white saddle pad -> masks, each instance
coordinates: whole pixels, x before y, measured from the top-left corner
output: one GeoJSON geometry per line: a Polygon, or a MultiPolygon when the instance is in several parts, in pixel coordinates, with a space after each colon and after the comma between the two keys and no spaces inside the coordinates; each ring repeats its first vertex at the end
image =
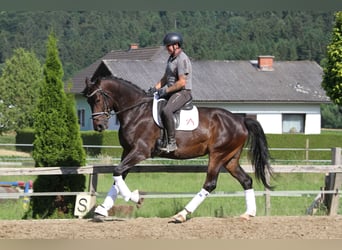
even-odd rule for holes
{"type": "MultiPolygon", "coordinates": [[[[187,130],[185,131],[193,130],[197,128],[199,123],[199,117],[198,110],[196,106],[192,106],[194,107],[190,110],[181,110],[180,113],[179,125],[176,128],[176,130],[187,130]]],[[[153,118],[156,123],[159,127],[163,128],[163,126],[161,122],[160,123],[160,118],[158,112],[158,104],[161,100],[162,101],[166,99],[158,99],[157,95],[154,95],[153,105],[152,110],[153,114],[153,118]]]]}

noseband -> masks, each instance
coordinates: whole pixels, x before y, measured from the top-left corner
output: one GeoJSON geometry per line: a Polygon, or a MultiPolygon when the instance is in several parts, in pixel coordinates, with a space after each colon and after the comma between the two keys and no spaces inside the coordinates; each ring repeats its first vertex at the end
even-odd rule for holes
{"type": "Polygon", "coordinates": [[[104,105],[103,110],[105,111],[92,113],[92,115],[91,119],[94,119],[99,116],[105,116],[105,119],[108,120],[109,120],[112,115],[110,114],[112,110],[110,108],[108,104],[108,98],[112,98],[109,94],[100,87],[91,93],[92,94],[87,95],[87,98],[89,98],[96,94],[98,91],[102,96],[104,101],[104,105]]]}

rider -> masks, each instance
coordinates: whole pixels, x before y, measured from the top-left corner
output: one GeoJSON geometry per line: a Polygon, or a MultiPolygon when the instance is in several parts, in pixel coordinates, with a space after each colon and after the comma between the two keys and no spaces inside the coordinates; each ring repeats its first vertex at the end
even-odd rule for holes
{"type": "Polygon", "coordinates": [[[166,132],[167,142],[164,141],[159,147],[160,150],[169,152],[177,149],[177,146],[175,136],[175,126],[173,118],[173,113],[177,111],[188,102],[192,99],[191,91],[192,87],[192,66],[189,58],[182,49],[183,41],[181,34],[174,32],[166,34],[163,40],[163,44],[166,48],[170,56],[168,59],[164,75],[151,91],[157,91],[159,98],[165,98],[168,102],[161,112],[161,118],[166,132]]]}

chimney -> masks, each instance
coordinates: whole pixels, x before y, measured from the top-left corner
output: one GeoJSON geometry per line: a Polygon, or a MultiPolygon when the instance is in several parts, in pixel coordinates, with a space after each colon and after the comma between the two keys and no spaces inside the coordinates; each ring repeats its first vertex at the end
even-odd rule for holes
{"type": "Polygon", "coordinates": [[[130,46],[129,50],[134,50],[139,48],[139,44],[137,43],[131,43],[130,46]]]}
{"type": "Polygon", "coordinates": [[[274,56],[267,55],[265,56],[259,56],[258,59],[258,67],[260,70],[261,71],[272,71],[274,70],[273,67],[274,56]]]}

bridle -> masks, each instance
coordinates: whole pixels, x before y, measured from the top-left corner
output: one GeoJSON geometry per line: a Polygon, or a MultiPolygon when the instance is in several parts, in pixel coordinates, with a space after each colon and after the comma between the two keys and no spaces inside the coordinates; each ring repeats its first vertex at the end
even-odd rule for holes
{"type": "Polygon", "coordinates": [[[99,116],[105,116],[108,121],[111,117],[113,113],[116,115],[134,108],[143,104],[151,101],[151,99],[146,99],[133,105],[123,109],[116,112],[112,112],[114,110],[109,107],[108,100],[113,98],[105,91],[100,87],[98,89],[94,90],[91,94],[87,95],[87,98],[91,97],[97,93],[99,92],[102,96],[104,100],[104,105],[103,110],[105,111],[92,113],[91,118],[92,119],[94,119],[99,116]]]}
{"type": "Polygon", "coordinates": [[[93,96],[97,93],[99,92],[102,96],[104,101],[104,105],[103,110],[105,111],[100,112],[96,112],[91,115],[92,116],[91,119],[94,119],[99,116],[105,116],[105,119],[109,120],[112,115],[111,114],[112,109],[110,108],[108,104],[108,100],[109,98],[112,99],[112,97],[105,91],[100,87],[98,89],[94,90],[91,94],[87,95],[87,98],[89,98],[93,96]]]}

